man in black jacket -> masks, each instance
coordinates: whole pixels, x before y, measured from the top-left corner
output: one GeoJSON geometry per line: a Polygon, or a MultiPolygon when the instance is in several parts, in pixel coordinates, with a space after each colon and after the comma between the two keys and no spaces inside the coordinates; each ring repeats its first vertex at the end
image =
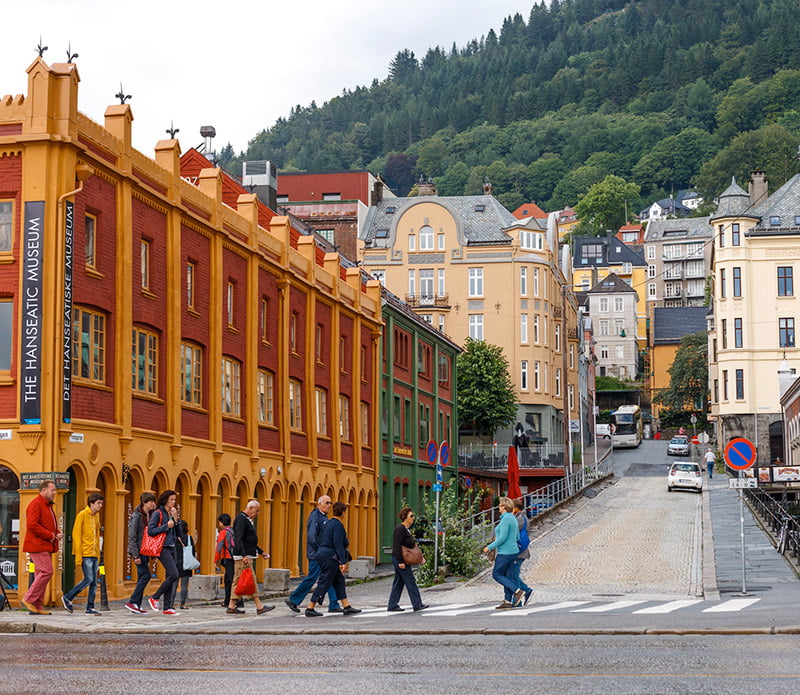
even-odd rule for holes
{"type": "Polygon", "coordinates": [[[238,514],[233,524],[234,543],[233,548],[234,570],[233,589],[226,613],[231,614],[242,614],[246,611],[236,607],[236,603],[239,599],[250,598],[254,600],[258,616],[274,609],[275,606],[268,606],[261,603],[256,585],[256,590],[254,594],[240,595],[236,593],[238,581],[245,568],[251,568],[255,560],[261,555],[265,560],[270,557],[268,553],[262,550],[259,546],[254,520],[260,510],[260,503],[255,500],[250,500],[243,511],[238,514]]]}
{"type": "MultiPolygon", "coordinates": [[[[316,559],[316,555],[319,544],[319,539],[323,528],[328,521],[327,515],[330,510],[332,502],[328,495],[324,495],[317,501],[317,506],[310,514],[307,521],[306,538],[306,544],[308,563],[308,573],[291,595],[284,602],[293,612],[300,613],[299,605],[305,598],[314,585],[320,573],[320,566],[316,559]]],[[[328,592],[329,602],[328,613],[341,613],[342,610],[338,603],[335,590],[331,587],[328,592]]]]}

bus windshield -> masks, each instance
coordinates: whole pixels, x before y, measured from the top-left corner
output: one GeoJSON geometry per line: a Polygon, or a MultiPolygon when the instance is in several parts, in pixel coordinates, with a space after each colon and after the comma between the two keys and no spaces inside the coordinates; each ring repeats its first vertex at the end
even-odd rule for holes
{"type": "Polygon", "coordinates": [[[615,426],[615,434],[620,435],[637,433],[638,428],[637,423],[632,413],[614,413],[613,418],[615,426]]]}

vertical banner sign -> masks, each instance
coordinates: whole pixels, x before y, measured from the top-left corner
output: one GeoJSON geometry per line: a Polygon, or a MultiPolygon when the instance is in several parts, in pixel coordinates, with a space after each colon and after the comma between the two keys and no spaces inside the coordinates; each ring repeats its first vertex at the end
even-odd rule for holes
{"type": "Polygon", "coordinates": [[[72,338],[72,299],[74,236],[74,203],[66,200],[65,207],[65,240],[64,273],[63,336],[62,395],[62,419],[64,423],[71,423],[71,372],[72,362],[71,358],[72,338]]]}
{"type": "Polygon", "coordinates": [[[43,279],[42,275],[44,242],[44,201],[25,202],[24,211],[24,236],[22,252],[23,279],[22,286],[22,329],[21,352],[22,360],[20,401],[21,421],[25,424],[41,424],[41,372],[43,279]]]}

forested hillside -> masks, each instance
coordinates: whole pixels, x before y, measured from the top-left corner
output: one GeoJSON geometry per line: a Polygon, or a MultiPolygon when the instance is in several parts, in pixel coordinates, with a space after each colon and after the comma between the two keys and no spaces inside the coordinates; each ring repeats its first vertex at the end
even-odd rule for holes
{"type": "Polygon", "coordinates": [[[405,194],[420,176],[433,178],[442,196],[479,193],[485,176],[493,182],[495,194],[509,209],[534,199],[546,210],[576,203],[589,187],[611,173],[641,186],[642,202],[694,185],[707,194],[718,194],[734,174],[742,181],[753,166],[766,168],[772,189],[800,170],[795,156],[800,136],[800,3],[795,0],[554,0],[534,5],[527,19],[517,15],[504,21],[499,36],[492,31],[464,47],[432,48],[420,59],[408,50],[399,50],[384,81],[349,91],[321,106],[296,107],[290,114],[256,136],[244,154],[234,158],[229,147],[221,162],[236,172],[242,160],[270,159],[282,170],[368,169],[382,173],[396,193],[405,194]]]}

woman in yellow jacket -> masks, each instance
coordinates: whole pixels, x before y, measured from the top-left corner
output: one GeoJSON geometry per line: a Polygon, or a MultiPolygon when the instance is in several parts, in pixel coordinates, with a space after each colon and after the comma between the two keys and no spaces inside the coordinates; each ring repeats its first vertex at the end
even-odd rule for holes
{"type": "Polygon", "coordinates": [[[73,600],[84,588],[88,587],[86,615],[99,615],[94,606],[98,572],[100,549],[100,524],[99,513],[104,503],[104,497],[99,493],[92,493],[88,496],[87,507],[77,514],[72,531],[73,552],[76,564],[80,561],[83,574],[83,579],[68,592],[62,596],[62,604],[69,613],[73,613],[73,600]]]}

